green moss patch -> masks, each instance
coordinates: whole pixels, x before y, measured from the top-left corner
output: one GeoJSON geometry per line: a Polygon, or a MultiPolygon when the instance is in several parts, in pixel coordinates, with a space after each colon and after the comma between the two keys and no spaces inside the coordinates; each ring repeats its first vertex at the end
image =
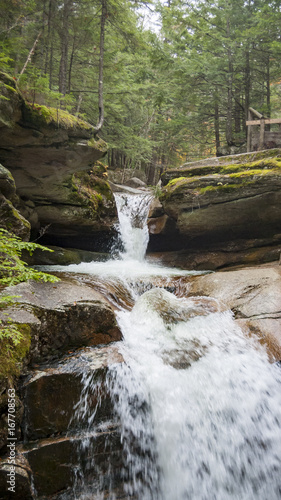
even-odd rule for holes
{"type": "Polygon", "coordinates": [[[249,163],[245,163],[238,165],[232,165],[220,167],[219,173],[227,174],[243,172],[248,171],[248,172],[253,171],[257,171],[265,173],[275,170],[280,172],[281,166],[281,158],[276,157],[274,158],[269,158],[249,163]]]}
{"type": "Polygon", "coordinates": [[[171,177],[175,177],[166,185],[172,186],[174,182],[177,184],[180,179],[187,178],[203,177],[207,175],[213,175],[218,174],[228,175],[232,173],[236,173],[253,170],[263,170],[269,172],[273,170],[280,173],[281,165],[281,149],[278,149],[254,153],[249,156],[250,161],[245,162],[237,164],[237,163],[210,165],[200,165],[190,166],[186,168],[184,166],[179,169],[175,169],[167,170],[165,174],[167,180],[171,177]],[[252,157],[254,161],[251,161],[252,157]]]}
{"type": "Polygon", "coordinates": [[[213,167],[205,167],[193,169],[188,174],[202,172],[202,175],[190,175],[186,177],[181,176],[173,179],[164,187],[161,197],[162,200],[169,199],[172,195],[176,195],[186,189],[196,190],[201,195],[208,193],[221,191],[230,192],[234,190],[256,182],[258,177],[262,177],[281,174],[281,157],[277,156],[273,158],[265,158],[249,163],[226,165],[221,165],[213,167]]]}
{"type": "Polygon", "coordinates": [[[212,186],[207,186],[203,188],[200,189],[199,194],[202,195],[209,193],[221,192],[228,193],[232,192],[235,190],[242,188],[246,184],[242,184],[238,183],[240,184],[228,184],[212,186]]]}
{"type": "MultiPolygon", "coordinates": [[[[180,177],[170,181],[163,189],[161,195],[160,193],[159,199],[160,201],[166,199],[170,198],[173,195],[179,192],[183,189],[189,186],[195,182],[196,180],[200,179],[200,177],[196,177],[188,178],[184,177],[180,177]]],[[[195,186],[192,186],[191,189],[194,189],[195,186]]]]}
{"type": "Polygon", "coordinates": [[[93,126],[77,117],[64,110],[59,109],[36,104],[33,105],[26,103],[25,108],[25,112],[27,120],[31,121],[35,124],[43,126],[46,125],[53,125],[61,128],[68,129],[78,129],[86,131],[93,132],[94,130],[93,126]]]}
{"type": "Polygon", "coordinates": [[[101,139],[96,140],[95,138],[91,138],[91,139],[87,141],[87,145],[90,147],[94,148],[97,150],[101,151],[105,153],[107,152],[107,144],[101,139]]]}
{"type": "Polygon", "coordinates": [[[7,322],[6,325],[2,323],[1,327],[2,333],[4,328],[8,329],[12,334],[3,336],[0,339],[0,379],[7,379],[11,380],[19,375],[22,362],[29,350],[31,341],[31,327],[27,324],[19,324],[7,322]]]}
{"type": "Polygon", "coordinates": [[[246,178],[257,176],[264,176],[269,174],[270,173],[275,173],[275,170],[271,169],[272,170],[251,169],[251,170],[242,171],[234,173],[229,174],[229,178],[239,178],[248,177],[246,178]]]}
{"type": "Polygon", "coordinates": [[[114,203],[112,191],[107,181],[101,178],[94,174],[94,171],[90,170],[91,171],[85,172],[85,171],[74,174],[72,178],[73,190],[74,188],[73,195],[79,198],[80,202],[84,205],[89,206],[93,213],[93,215],[97,215],[97,213],[102,213],[105,204],[109,202],[113,204],[114,203]]]}

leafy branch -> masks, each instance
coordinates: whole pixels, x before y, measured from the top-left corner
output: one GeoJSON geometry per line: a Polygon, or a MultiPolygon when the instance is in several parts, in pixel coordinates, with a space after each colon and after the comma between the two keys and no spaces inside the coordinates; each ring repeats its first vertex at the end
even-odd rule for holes
{"type": "MultiPolygon", "coordinates": [[[[37,249],[48,251],[53,251],[37,243],[27,242],[23,241],[18,237],[4,229],[0,229],[0,287],[4,289],[8,286],[12,286],[24,281],[31,280],[49,282],[58,282],[59,278],[42,272],[29,267],[21,258],[23,251],[28,251],[30,255],[37,249]]],[[[30,343],[30,326],[18,324],[11,319],[5,309],[17,306],[16,300],[20,296],[6,294],[4,290],[0,296],[0,361],[0,376],[4,376],[9,377],[19,373],[19,369],[20,363],[28,351],[30,343]]]]}

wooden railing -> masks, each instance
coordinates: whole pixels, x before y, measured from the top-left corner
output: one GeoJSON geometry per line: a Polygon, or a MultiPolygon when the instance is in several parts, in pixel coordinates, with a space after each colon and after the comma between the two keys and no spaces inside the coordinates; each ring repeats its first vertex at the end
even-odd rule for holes
{"type": "Polygon", "coordinates": [[[248,120],[245,122],[248,128],[247,141],[247,152],[251,152],[252,148],[253,127],[260,126],[259,141],[258,146],[258,150],[266,149],[265,140],[265,125],[279,124],[279,132],[281,137],[281,118],[271,119],[265,117],[260,113],[253,108],[250,107],[248,111],[248,120]],[[255,116],[258,119],[254,119],[255,116]]]}

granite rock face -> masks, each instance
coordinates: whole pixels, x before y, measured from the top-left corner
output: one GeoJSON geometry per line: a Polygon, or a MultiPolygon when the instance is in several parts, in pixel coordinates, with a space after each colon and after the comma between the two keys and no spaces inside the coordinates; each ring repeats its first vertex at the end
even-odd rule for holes
{"type": "Polygon", "coordinates": [[[118,423],[114,418],[113,404],[108,392],[106,381],[106,375],[111,366],[122,363],[123,359],[118,350],[118,343],[114,345],[81,350],[76,354],[62,358],[59,363],[36,370],[27,377],[22,388],[22,397],[25,407],[22,424],[24,441],[16,444],[16,465],[15,469],[16,495],[9,494],[7,487],[7,473],[10,469],[8,457],[3,457],[0,463],[0,498],[7,499],[58,498],[65,493],[70,492],[79,487],[79,481],[93,487],[98,480],[107,489],[109,485],[118,487],[121,481],[122,453],[122,445],[118,423]]]}
{"type": "Polygon", "coordinates": [[[255,161],[253,155],[240,155],[236,158],[232,157],[223,163],[221,158],[207,160],[167,171],[163,178],[165,184],[160,199],[163,206],[164,214],[150,222],[151,240],[149,250],[154,251],[186,251],[192,258],[187,259],[187,266],[202,255],[213,253],[213,259],[218,263],[205,269],[214,269],[236,263],[247,263],[247,256],[252,264],[277,259],[281,248],[281,228],[280,224],[281,202],[281,168],[280,149],[256,153],[259,159],[255,161]],[[234,253],[239,257],[234,263],[234,253]],[[273,252],[273,259],[269,250],[273,252]]]}
{"type": "Polygon", "coordinates": [[[56,283],[27,282],[7,288],[5,292],[19,297],[17,306],[4,310],[14,322],[21,325],[27,325],[31,330],[31,344],[29,354],[26,359],[26,363],[38,363],[58,356],[76,348],[93,345],[107,344],[121,339],[121,333],[117,325],[113,309],[102,295],[89,286],[81,284],[74,280],[62,280],[56,283]]]}
{"type": "Polygon", "coordinates": [[[0,164],[0,227],[8,231],[12,231],[17,236],[24,240],[28,240],[30,233],[30,224],[23,216],[18,209],[21,204],[16,192],[16,188],[14,180],[10,172],[0,164]]]}
{"type": "Polygon", "coordinates": [[[106,154],[106,144],[101,139],[95,138],[94,127],[64,111],[37,105],[31,105],[24,100],[17,88],[15,80],[0,72],[0,91],[2,98],[0,104],[0,161],[11,173],[15,181],[17,194],[21,200],[20,213],[31,223],[33,234],[44,231],[46,243],[83,248],[87,250],[95,249],[95,239],[99,239],[99,246],[110,239],[113,225],[116,221],[116,209],[114,199],[104,171],[97,172],[93,165],[106,154]],[[80,171],[83,175],[73,176],[80,171]]]}
{"type": "Polygon", "coordinates": [[[235,318],[246,332],[251,332],[259,337],[260,342],[266,346],[271,359],[276,361],[281,359],[281,271],[280,266],[267,267],[247,268],[239,270],[222,272],[218,272],[194,278],[188,283],[188,293],[192,296],[199,296],[204,295],[214,298],[218,300],[233,311],[235,318]]]}

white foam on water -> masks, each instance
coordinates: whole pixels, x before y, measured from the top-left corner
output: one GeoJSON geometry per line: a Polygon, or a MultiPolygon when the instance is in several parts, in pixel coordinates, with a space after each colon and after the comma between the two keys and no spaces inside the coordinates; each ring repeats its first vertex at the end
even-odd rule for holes
{"type": "MultiPolygon", "coordinates": [[[[269,363],[266,352],[254,338],[247,337],[235,322],[231,311],[217,312],[184,320],[172,315],[162,314],[156,297],[136,293],[136,284],[141,277],[157,276],[170,278],[193,273],[148,264],[144,259],[148,236],[146,224],[149,202],[148,198],[122,194],[116,197],[119,214],[119,228],[124,250],[120,252],[118,260],[66,266],[52,266],[51,269],[90,274],[123,281],[136,302],[131,311],[120,310],[116,315],[124,338],[121,349],[125,363],[112,366],[107,374],[107,382],[120,424],[125,462],[123,473],[125,497],[141,500],[279,500],[281,496],[281,368],[269,363]]],[[[177,299],[166,291],[165,299],[171,312],[190,307],[187,299],[177,299]]],[[[116,499],[114,489],[106,493],[106,498],[116,499]]],[[[104,498],[103,491],[99,490],[94,498],[104,498]]]]}
{"type": "Polygon", "coordinates": [[[137,419],[131,422],[132,429],[128,430],[128,400],[135,399],[146,400],[151,412],[151,427],[146,433],[154,436],[155,453],[159,469],[159,483],[157,491],[151,494],[152,489],[144,496],[136,496],[143,499],[158,498],[165,500],[211,500],[250,500],[279,499],[281,494],[281,371],[277,366],[269,364],[266,353],[255,341],[246,338],[234,321],[230,311],[193,318],[185,322],[166,324],[157,312],[149,309],[141,297],[131,312],[119,312],[118,318],[124,337],[122,352],[125,358],[127,369],[116,367],[118,374],[118,388],[120,396],[118,407],[121,421],[125,421],[124,435],[132,433],[142,435],[146,430],[141,427],[136,431],[137,419]]]}

